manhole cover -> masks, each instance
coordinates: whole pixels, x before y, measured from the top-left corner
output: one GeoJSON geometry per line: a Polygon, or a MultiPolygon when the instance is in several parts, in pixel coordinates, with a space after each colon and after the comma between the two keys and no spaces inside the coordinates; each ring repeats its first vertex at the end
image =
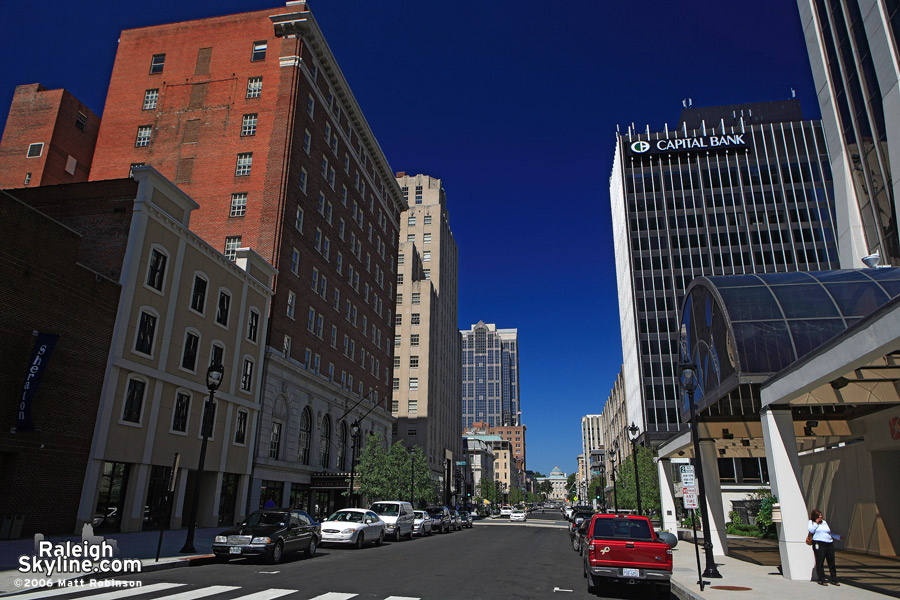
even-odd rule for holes
{"type": "Polygon", "coordinates": [[[712,589],[730,591],[751,591],[752,588],[740,586],[720,585],[713,586],[708,586],[712,589]]]}

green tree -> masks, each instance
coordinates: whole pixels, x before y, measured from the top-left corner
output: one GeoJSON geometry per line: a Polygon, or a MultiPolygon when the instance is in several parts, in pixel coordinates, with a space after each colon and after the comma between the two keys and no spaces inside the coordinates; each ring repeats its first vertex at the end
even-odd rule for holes
{"type": "Polygon", "coordinates": [[[509,492],[509,500],[510,504],[516,505],[526,500],[525,493],[521,489],[517,488],[512,488],[509,492]]]}
{"type": "Polygon", "coordinates": [[[545,480],[540,482],[538,488],[539,494],[540,492],[545,500],[546,500],[552,492],[552,484],[549,480],[545,480]]]}
{"type": "Polygon", "coordinates": [[[398,441],[387,450],[380,435],[371,433],[360,456],[356,469],[359,492],[362,496],[371,500],[409,500],[414,495],[416,503],[435,501],[436,496],[434,479],[419,446],[414,447],[412,454],[398,441]],[[413,490],[413,472],[415,473],[413,490]]]}
{"type": "Polygon", "coordinates": [[[477,492],[480,499],[486,500],[492,504],[498,504],[500,501],[500,491],[497,482],[483,476],[477,488],[477,492]]]}
{"type": "MultiPolygon", "coordinates": [[[[637,450],[642,509],[646,515],[651,510],[660,511],[660,495],[657,469],[653,462],[655,451],[638,445],[637,450]]],[[[633,456],[629,456],[617,465],[617,475],[616,482],[619,508],[637,509],[633,456]]]]}

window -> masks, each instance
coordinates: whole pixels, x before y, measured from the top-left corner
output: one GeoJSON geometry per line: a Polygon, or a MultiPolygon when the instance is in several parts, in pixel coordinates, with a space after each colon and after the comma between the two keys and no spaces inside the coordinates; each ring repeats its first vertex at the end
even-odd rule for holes
{"type": "Polygon", "coordinates": [[[148,273],[146,284],[154,289],[158,291],[162,291],[164,281],[167,258],[166,254],[156,249],[152,249],[149,262],[148,273]]]}
{"type": "Polygon", "coordinates": [[[247,193],[236,193],[232,194],[230,211],[229,216],[232,217],[242,217],[246,215],[247,193]]]}
{"type": "Polygon", "coordinates": [[[238,153],[237,158],[235,176],[247,176],[251,173],[252,159],[252,153],[238,153]]]}
{"type": "Polygon", "coordinates": [[[411,241],[415,241],[415,233],[408,233],[407,237],[407,241],[409,242],[411,241]]]}
{"type": "Polygon", "coordinates": [[[309,464],[310,436],[312,425],[312,417],[309,407],[304,408],[301,416],[298,446],[298,462],[305,465],[309,464]]]}
{"type": "Polygon", "coordinates": [[[76,116],[75,127],[81,131],[85,131],[87,120],[87,116],[79,111],[76,116]]]}
{"type": "Polygon", "coordinates": [[[424,277],[426,280],[430,280],[431,278],[431,270],[429,269],[424,269],[424,277]]]}
{"type": "Polygon", "coordinates": [[[431,225],[432,223],[432,219],[431,215],[424,215],[424,225],[431,225]]]}
{"type": "Polygon", "coordinates": [[[278,422],[273,422],[270,437],[269,458],[277,460],[279,458],[282,424],[278,422]]]}
{"type": "Polygon", "coordinates": [[[402,336],[400,335],[395,335],[395,339],[394,344],[396,346],[400,346],[402,343],[402,336]]]}
{"type": "Polygon", "coordinates": [[[249,77],[248,82],[246,94],[246,98],[257,98],[261,96],[262,83],[263,77],[249,77]]]}
{"type": "Polygon", "coordinates": [[[397,295],[396,304],[398,305],[402,305],[403,301],[403,294],[399,293],[397,295]]]}
{"type": "Polygon", "coordinates": [[[404,265],[405,259],[405,255],[403,254],[398,254],[397,264],[400,265],[404,265]]]}
{"type": "Polygon", "coordinates": [[[314,292],[318,293],[318,280],[319,274],[318,269],[314,267],[312,271],[311,288],[314,292]]]}
{"type": "Polygon", "coordinates": [[[308,322],[307,327],[308,331],[313,332],[315,331],[315,309],[310,306],[308,314],[308,322]]]}
{"type": "Polygon", "coordinates": [[[242,119],[241,136],[243,137],[250,136],[254,136],[256,132],[258,118],[258,114],[245,114],[242,119]]]}
{"type": "Polygon", "coordinates": [[[217,307],[217,312],[215,322],[226,327],[227,327],[230,307],[230,302],[231,298],[230,294],[225,291],[220,291],[219,299],[217,307]]]}
{"type": "Polygon", "coordinates": [[[190,308],[198,313],[203,314],[205,310],[205,300],[208,283],[206,279],[196,274],[194,281],[191,299],[191,303],[190,308]]]}
{"type": "Polygon", "coordinates": [[[420,313],[412,313],[411,318],[411,324],[414,325],[419,325],[420,323],[420,313]]]}
{"type": "Polygon", "coordinates": [[[423,234],[423,242],[427,244],[432,242],[432,238],[431,233],[427,232],[423,234]]]}
{"type": "Polygon", "coordinates": [[[196,364],[198,348],[200,339],[197,334],[189,331],[190,332],[186,332],[181,365],[182,368],[192,372],[196,370],[196,364]]]}
{"type": "Polygon", "coordinates": [[[27,153],[27,158],[38,157],[42,156],[42,151],[44,144],[42,143],[33,143],[29,145],[27,153]]]}
{"type": "Polygon", "coordinates": [[[392,387],[392,389],[397,390],[399,390],[400,386],[400,379],[398,378],[393,378],[392,387]]]}
{"type": "Polygon", "coordinates": [[[411,413],[417,413],[417,399],[411,398],[408,401],[408,412],[411,413]]]}
{"type": "Polygon", "coordinates": [[[25,186],[29,185],[29,184],[31,180],[31,176],[32,176],[31,172],[27,172],[25,177],[24,184],[25,186]]]}
{"type": "Polygon", "coordinates": [[[151,134],[152,127],[148,125],[146,126],[139,126],[137,130],[136,140],[135,143],[135,147],[145,147],[149,145],[151,134]]]}
{"type": "Polygon", "coordinates": [[[152,347],[154,339],[155,329],[157,317],[149,312],[142,311],[139,320],[137,336],[135,347],[135,351],[147,355],[152,355],[152,347]]]}
{"type": "Polygon", "coordinates": [[[234,443],[237,444],[242,445],[246,443],[246,436],[248,417],[248,412],[245,410],[238,410],[235,431],[234,443]]]}
{"type": "Polygon", "coordinates": [[[211,350],[210,362],[210,366],[216,364],[224,365],[224,347],[219,344],[213,344],[211,350]]]}
{"type": "Polygon", "coordinates": [[[307,155],[309,155],[311,150],[311,135],[308,129],[304,133],[303,148],[307,155]]]}
{"type": "Polygon", "coordinates": [[[419,357],[417,356],[410,356],[410,362],[409,364],[410,368],[418,368],[419,364],[419,357]]]}
{"type": "Polygon", "coordinates": [[[289,318],[294,319],[295,314],[296,298],[296,294],[291,291],[288,292],[286,313],[289,318]]]}
{"type": "Polygon", "coordinates": [[[157,106],[159,91],[158,89],[149,89],[145,91],[144,102],[143,100],[142,110],[151,110],[156,108],[157,106]]]}
{"type": "Polygon", "coordinates": [[[249,393],[252,389],[252,380],[254,363],[252,359],[245,358],[243,362],[241,381],[241,389],[249,393]]]}
{"type": "Polygon", "coordinates": [[[395,368],[399,368],[400,366],[400,358],[399,356],[395,356],[393,359],[393,367],[395,368]]]}
{"type": "Polygon", "coordinates": [[[326,415],[323,419],[321,429],[320,452],[320,457],[319,466],[326,469],[329,467],[330,459],[330,451],[332,432],[331,419],[326,415]]]}
{"type": "Polygon", "coordinates": [[[412,304],[420,304],[420,298],[421,294],[418,292],[413,292],[412,295],[412,304]]]}
{"type": "Polygon", "coordinates": [[[300,176],[300,188],[305,194],[307,191],[307,187],[308,175],[306,169],[301,167],[300,176]]]}
{"type": "Polygon", "coordinates": [[[429,251],[424,251],[423,254],[423,262],[430,262],[431,260],[431,252],[429,251]]]}
{"type": "Polygon", "coordinates": [[[157,54],[153,55],[151,61],[150,74],[158,74],[163,72],[164,65],[165,61],[165,56],[164,52],[163,54],[157,54]]]}
{"type": "Polygon", "coordinates": [[[410,346],[416,347],[419,346],[419,338],[420,338],[419,334],[412,334],[410,337],[410,346]]]}
{"type": "Polygon", "coordinates": [[[404,281],[404,276],[401,272],[397,277],[397,284],[398,286],[403,285],[404,281]]]}
{"type": "Polygon", "coordinates": [[[298,205],[296,213],[295,222],[295,230],[302,232],[303,223],[304,217],[304,210],[298,205]]]}
{"type": "Polygon", "coordinates": [[[309,94],[308,99],[307,109],[308,115],[312,118],[314,118],[315,104],[315,100],[312,94],[309,94]]]}
{"type": "Polygon", "coordinates": [[[418,388],[418,378],[416,377],[411,377],[409,380],[409,389],[412,390],[417,390],[418,388]]]}
{"type": "Polygon", "coordinates": [[[261,61],[265,60],[267,45],[267,41],[262,41],[258,42],[254,42],[252,48],[251,61],[261,61]]]}
{"type": "Polygon", "coordinates": [[[123,408],[122,420],[127,422],[140,423],[142,410],[142,407],[146,384],[143,380],[135,379],[130,379],[128,382],[125,400],[123,408]]]}
{"type": "Polygon", "coordinates": [[[299,269],[300,253],[298,249],[292,248],[291,263],[290,269],[292,273],[299,276],[299,269]]]}
{"type": "Polygon", "coordinates": [[[401,314],[397,314],[395,318],[395,325],[397,326],[401,326],[402,324],[402,316],[401,314]]]}
{"type": "Polygon", "coordinates": [[[183,392],[177,392],[175,404],[173,411],[173,416],[171,430],[177,432],[186,432],[189,413],[190,401],[190,395],[183,392]]]}
{"type": "Polygon", "coordinates": [[[225,257],[232,261],[236,261],[236,253],[237,249],[241,247],[242,236],[230,236],[226,238],[224,253],[225,257]]]}
{"type": "Polygon", "coordinates": [[[258,338],[259,319],[260,313],[254,309],[250,309],[247,328],[247,339],[252,342],[256,343],[258,338]]]}
{"type": "Polygon", "coordinates": [[[317,317],[316,326],[316,334],[318,338],[322,339],[324,331],[324,317],[320,313],[317,317]]]}

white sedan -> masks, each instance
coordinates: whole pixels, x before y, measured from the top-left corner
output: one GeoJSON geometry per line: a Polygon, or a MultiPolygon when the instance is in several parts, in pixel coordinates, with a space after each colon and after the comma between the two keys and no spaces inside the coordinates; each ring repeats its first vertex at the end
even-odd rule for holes
{"type": "Polygon", "coordinates": [[[427,536],[432,535],[433,530],[432,517],[426,512],[422,510],[414,510],[415,517],[413,531],[414,535],[427,536]]]}
{"type": "Polygon", "coordinates": [[[321,523],[321,537],[320,544],[330,543],[354,545],[358,548],[362,548],[366,542],[373,542],[379,546],[383,543],[385,534],[385,523],[371,510],[352,508],[338,510],[321,523]]]}
{"type": "Polygon", "coordinates": [[[526,522],[526,513],[521,510],[513,510],[510,515],[510,521],[517,521],[526,522]]]}

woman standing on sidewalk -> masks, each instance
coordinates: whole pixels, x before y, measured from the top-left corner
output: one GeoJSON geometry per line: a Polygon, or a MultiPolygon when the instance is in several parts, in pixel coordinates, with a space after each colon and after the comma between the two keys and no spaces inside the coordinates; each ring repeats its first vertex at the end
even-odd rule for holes
{"type": "Polygon", "coordinates": [[[816,572],[819,585],[824,586],[828,585],[825,579],[824,568],[824,562],[828,561],[831,580],[832,585],[839,586],[836,576],[834,545],[834,540],[841,537],[832,533],[828,524],[824,519],[823,513],[815,508],[811,513],[808,525],[808,530],[812,538],[815,557],[816,572]]]}

